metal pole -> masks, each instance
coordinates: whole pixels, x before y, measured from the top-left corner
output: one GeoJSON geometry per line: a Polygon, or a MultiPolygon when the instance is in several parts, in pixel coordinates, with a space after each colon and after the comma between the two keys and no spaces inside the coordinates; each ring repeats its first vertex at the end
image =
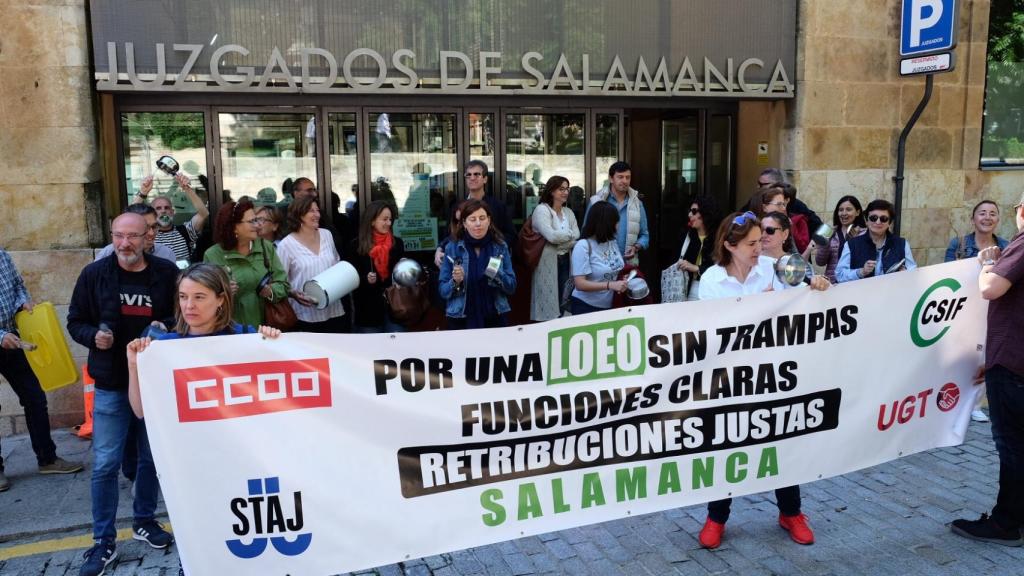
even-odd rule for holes
{"type": "Polygon", "coordinates": [[[894,198],[895,212],[894,235],[900,235],[904,173],[906,139],[930,100],[933,88],[933,74],[927,74],[924,95],[908,122],[901,132],[898,144],[896,173],[893,179],[895,183],[895,193],[894,198]]]}

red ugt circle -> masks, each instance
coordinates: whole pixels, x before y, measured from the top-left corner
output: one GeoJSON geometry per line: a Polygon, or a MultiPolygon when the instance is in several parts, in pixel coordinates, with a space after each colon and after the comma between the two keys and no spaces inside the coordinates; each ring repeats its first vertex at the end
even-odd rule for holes
{"type": "Polygon", "coordinates": [[[936,398],[936,402],[939,409],[944,412],[947,412],[953,409],[958,403],[960,396],[960,391],[957,385],[953,383],[947,383],[940,389],[936,398]]]}

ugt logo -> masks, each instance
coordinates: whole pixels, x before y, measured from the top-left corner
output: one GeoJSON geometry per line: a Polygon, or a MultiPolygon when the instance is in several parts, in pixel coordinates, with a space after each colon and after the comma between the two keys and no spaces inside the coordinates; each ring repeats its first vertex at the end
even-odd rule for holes
{"type": "Polygon", "coordinates": [[[293,508],[291,517],[286,517],[280,497],[279,477],[248,479],[248,498],[236,498],[231,500],[230,507],[232,512],[239,521],[232,526],[234,534],[240,537],[252,537],[252,541],[246,545],[241,539],[232,539],[225,542],[230,552],[237,557],[247,559],[258,557],[266,550],[268,542],[281,554],[288,556],[297,556],[306,551],[311,543],[312,533],[297,534],[303,527],[301,492],[297,491],[293,493],[293,508]],[[290,533],[296,537],[290,540],[284,536],[290,533]]]}
{"type": "Polygon", "coordinates": [[[954,294],[961,288],[961,284],[953,278],[946,278],[935,283],[926,290],[915,306],[910,322],[910,335],[913,342],[916,346],[923,348],[929,347],[939,341],[949,331],[949,325],[963,309],[968,297],[958,297],[954,294]]]}

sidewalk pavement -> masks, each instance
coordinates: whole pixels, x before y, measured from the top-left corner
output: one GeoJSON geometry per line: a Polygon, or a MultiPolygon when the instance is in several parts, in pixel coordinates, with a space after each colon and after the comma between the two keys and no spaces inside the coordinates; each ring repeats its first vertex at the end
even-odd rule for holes
{"type": "MultiPolygon", "coordinates": [[[[971,423],[965,444],[909,456],[880,466],[802,486],[803,506],[818,539],[813,546],[797,546],[777,524],[777,511],[770,493],[737,498],[722,547],[714,551],[701,549],[696,539],[706,514],[703,505],[650,514],[404,562],[359,573],[398,576],[652,575],[672,574],[813,575],[883,575],[904,576],[1024,574],[1024,549],[973,542],[951,534],[947,523],[958,517],[975,518],[994,504],[998,464],[988,424],[971,423]]],[[[13,487],[0,495],[0,574],[6,576],[77,575],[84,549],[91,544],[90,471],[68,476],[38,476],[27,436],[3,438],[3,454],[13,487]]],[[[122,529],[117,566],[106,574],[161,576],[177,575],[177,557],[173,548],[160,552],[132,539],[122,529]]],[[[91,444],[66,431],[54,432],[59,454],[68,459],[89,460],[91,444]]],[[[128,483],[123,480],[118,527],[130,529],[131,509],[128,483]]]]}

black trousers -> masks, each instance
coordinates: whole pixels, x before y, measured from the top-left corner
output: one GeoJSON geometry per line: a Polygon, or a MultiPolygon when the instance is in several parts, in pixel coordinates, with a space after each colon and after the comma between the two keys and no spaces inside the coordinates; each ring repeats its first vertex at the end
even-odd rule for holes
{"type": "Polygon", "coordinates": [[[993,439],[999,458],[999,489],[995,506],[992,511],[992,519],[1001,527],[1007,530],[1016,530],[1024,525],[1024,376],[1019,375],[998,364],[986,372],[986,393],[988,398],[993,439]]]}
{"type": "MultiPolygon", "coordinates": [[[[50,429],[47,400],[38,380],[32,370],[22,349],[9,350],[0,348],[0,373],[10,384],[23,408],[32,447],[37,457],[38,465],[52,464],[56,457],[56,447],[50,435],[50,429]]],[[[0,468],[3,464],[2,457],[0,459],[0,468]]]]}
{"type": "MultiPolygon", "coordinates": [[[[797,485],[774,490],[781,516],[798,516],[801,512],[801,498],[799,485],[797,485]]],[[[708,504],[708,515],[711,520],[720,523],[724,523],[728,520],[730,513],[732,499],[729,498],[721,500],[713,501],[708,504]]]]}

